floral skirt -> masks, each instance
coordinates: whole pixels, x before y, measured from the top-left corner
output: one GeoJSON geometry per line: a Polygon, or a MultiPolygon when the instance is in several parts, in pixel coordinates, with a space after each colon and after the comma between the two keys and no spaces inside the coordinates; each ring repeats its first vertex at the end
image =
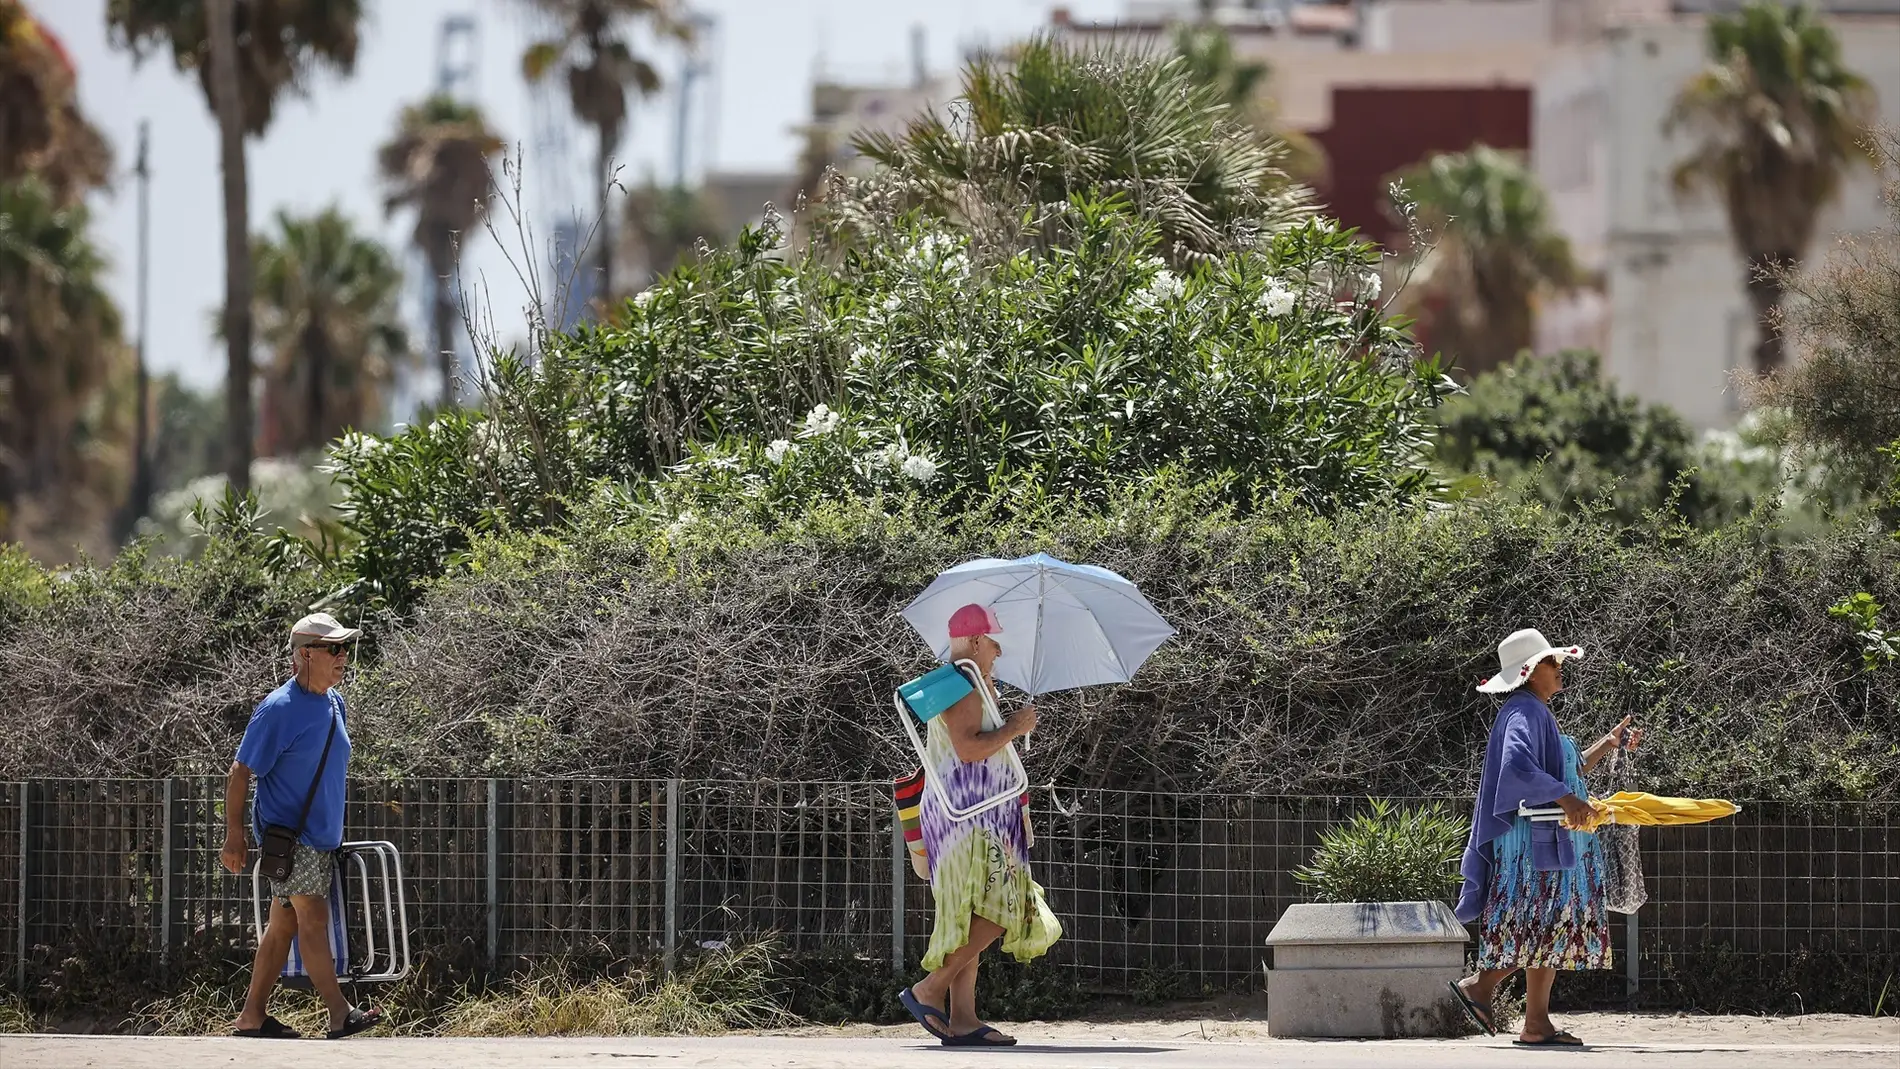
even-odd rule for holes
{"type": "Polygon", "coordinates": [[[1492,842],[1494,863],[1481,923],[1477,963],[1480,969],[1547,968],[1562,970],[1602,970],[1612,968],[1613,960],[1606,905],[1602,848],[1594,835],[1576,833],[1578,863],[1571,870],[1535,871],[1530,860],[1530,822],[1520,816],[1512,830],[1492,842]]]}

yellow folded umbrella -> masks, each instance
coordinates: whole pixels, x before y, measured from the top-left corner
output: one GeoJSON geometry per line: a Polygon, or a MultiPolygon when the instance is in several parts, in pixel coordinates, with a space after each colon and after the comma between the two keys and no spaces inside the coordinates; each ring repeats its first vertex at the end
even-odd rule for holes
{"type": "Polygon", "coordinates": [[[1625,791],[1603,799],[1593,798],[1589,802],[1599,817],[1591,822],[1587,830],[1609,823],[1631,826],[1672,826],[1702,823],[1733,815],[1740,811],[1740,806],[1730,801],[1721,799],[1695,799],[1657,796],[1646,793],[1625,791]]]}

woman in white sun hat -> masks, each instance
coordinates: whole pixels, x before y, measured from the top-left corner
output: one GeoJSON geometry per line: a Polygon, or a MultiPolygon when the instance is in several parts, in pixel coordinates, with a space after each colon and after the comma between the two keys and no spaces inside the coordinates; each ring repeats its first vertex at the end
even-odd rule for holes
{"type": "Polygon", "coordinates": [[[1549,1016],[1549,997],[1557,970],[1610,969],[1612,958],[1604,896],[1602,851],[1593,835],[1569,830],[1570,823],[1584,826],[1591,813],[1583,774],[1618,746],[1634,747],[1642,735],[1626,717],[1615,729],[1583,750],[1559,729],[1548,703],[1563,687],[1562,663],[1584,655],[1580,646],[1553,647],[1538,630],[1526,629],[1511,634],[1498,648],[1500,669],[1476,688],[1483,693],[1507,695],[1489,737],[1470,836],[1461,864],[1464,882],[1456,912],[1461,921],[1480,924],[1477,974],[1451,984],[1452,992],[1475,1023],[1495,1035],[1490,1009],[1497,986],[1521,968],[1526,972],[1526,1008],[1517,1046],[1581,1046],[1583,1041],[1554,1025],[1549,1016]],[[1546,807],[1554,803],[1564,810],[1566,827],[1518,816],[1519,806],[1546,807]]]}

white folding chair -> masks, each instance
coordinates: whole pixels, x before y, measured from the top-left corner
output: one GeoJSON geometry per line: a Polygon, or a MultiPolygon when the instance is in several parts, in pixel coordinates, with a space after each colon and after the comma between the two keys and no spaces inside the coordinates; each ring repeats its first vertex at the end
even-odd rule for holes
{"type": "MultiPolygon", "coordinates": [[[[343,890],[341,928],[344,940],[352,940],[352,917],[360,922],[361,947],[347,946],[347,974],[339,969],[339,978],[359,982],[388,982],[403,979],[412,968],[405,887],[399,850],[388,841],[359,841],[343,843],[336,854],[343,890]]],[[[265,928],[269,896],[266,882],[254,866],[253,888],[254,921],[260,940],[265,928]]]]}
{"type": "MultiPolygon", "coordinates": [[[[925,775],[925,790],[933,795],[953,822],[961,823],[1005,803],[1017,800],[1028,788],[1028,776],[1014,745],[1005,746],[1004,751],[1014,784],[968,806],[958,807],[951,802],[931,765],[924,741],[918,730],[917,719],[904,700],[900,689],[892,694],[897,715],[908,736],[925,775]]],[[[973,662],[966,659],[954,662],[959,668],[968,667],[968,676],[976,683],[974,688],[981,696],[984,708],[984,730],[995,730],[1004,724],[994,698],[988,687],[981,684],[981,672],[973,662]]]]}

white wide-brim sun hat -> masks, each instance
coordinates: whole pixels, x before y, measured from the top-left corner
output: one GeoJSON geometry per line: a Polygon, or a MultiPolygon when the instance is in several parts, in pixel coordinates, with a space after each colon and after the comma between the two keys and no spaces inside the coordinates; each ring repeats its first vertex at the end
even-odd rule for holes
{"type": "Polygon", "coordinates": [[[1557,647],[1551,644],[1539,630],[1523,629],[1511,634],[1498,647],[1500,667],[1498,674],[1481,682],[1476,689],[1480,692],[1491,694],[1503,694],[1512,692],[1524,684],[1537,664],[1545,659],[1554,657],[1560,662],[1571,659],[1581,659],[1585,654],[1580,646],[1557,647]]]}

